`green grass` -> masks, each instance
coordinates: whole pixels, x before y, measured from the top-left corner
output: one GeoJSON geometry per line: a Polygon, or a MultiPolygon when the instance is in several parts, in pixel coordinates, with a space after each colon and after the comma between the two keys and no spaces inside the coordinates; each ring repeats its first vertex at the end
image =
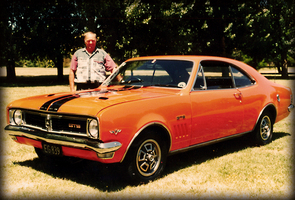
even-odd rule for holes
{"type": "MultiPolygon", "coordinates": [[[[137,185],[131,185],[121,173],[117,166],[107,166],[90,161],[77,162],[73,160],[63,163],[43,163],[35,153],[33,147],[18,144],[11,140],[3,130],[5,123],[5,106],[13,100],[33,95],[57,92],[69,91],[69,87],[65,85],[57,86],[12,87],[0,87],[2,95],[0,104],[1,118],[1,174],[0,174],[2,197],[11,199],[38,198],[52,199],[57,198],[80,199],[90,198],[111,199],[136,199],[140,198],[151,199],[185,199],[189,198],[198,199],[210,198],[227,199],[237,198],[250,199],[273,199],[290,198],[294,189],[293,185],[294,163],[294,112],[287,118],[276,124],[274,128],[274,139],[272,143],[262,147],[252,146],[242,138],[231,140],[168,157],[167,164],[163,176],[156,180],[147,184],[137,185]]],[[[293,82],[285,80],[276,80],[277,83],[291,86],[293,82]]]]}

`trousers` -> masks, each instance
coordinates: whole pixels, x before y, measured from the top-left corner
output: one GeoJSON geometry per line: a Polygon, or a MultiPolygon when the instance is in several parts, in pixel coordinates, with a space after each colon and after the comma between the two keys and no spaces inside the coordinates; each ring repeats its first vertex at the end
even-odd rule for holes
{"type": "Polygon", "coordinates": [[[75,84],[77,85],[77,90],[81,90],[94,89],[100,86],[102,84],[98,82],[91,83],[89,82],[86,83],[79,83],[75,84]]]}

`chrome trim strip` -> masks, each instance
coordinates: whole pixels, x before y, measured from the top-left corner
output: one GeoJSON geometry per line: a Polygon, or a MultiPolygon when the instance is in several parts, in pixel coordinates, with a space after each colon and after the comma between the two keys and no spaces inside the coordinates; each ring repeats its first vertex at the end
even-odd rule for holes
{"type": "Polygon", "coordinates": [[[83,137],[87,136],[89,137],[87,133],[70,132],[64,131],[58,131],[48,130],[48,131],[45,129],[43,129],[39,127],[31,125],[26,124],[22,126],[25,128],[29,128],[38,130],[50,133],[63,134],[74,136],[85,136],[83,137]]]}
{"type": "Polygon", "coordinates": [[[267,103],[269,104],[265,105],[265,107],[261,110],[255,123],[255,127],[254,125],[253,130],[254,130],[262,114],[269,105],[270,107],[270,105],[274,107],[276,111],[275,115],[274,118],[275,116],[274,121],[275,121],[277,117],[277,113],[278,113],[276,106],[272,103],[267,103]]]}
{"type": "Polygon", "coordinates": [[[9,110],[14,109],[19,109],[23,111],[26,111],[39,113],[45,115],[49,114],[52,115],[63,115],[71,117],[75,118],[74,117],[80,118],[78,117],[83,117],[98,118],[94,115],[91,115],[79,114],[64,112],[56,112],[40,110],[33,109],[20,107],[8,107],[9,110]]]}
{"type": "Polygon", "coordinates": [[[104,153],[108,153],[116,151],[121,148],[122,144],[121,143],[116,141],[107,143],[103,143],[85,138],[68,137],[68,136],[52,134],[23,127],[9,125],[5,127],[5,130],[11,132],[8,134],[12,137],[18,136],[21,137],[26,137],[30,139],[37,140],[59,145],[72,147],[77,148],[91,149],[97,153],[104,154],[104,153]]]}
{"type": "Polygon", "coordinates": [[[188,151],[193,149],[198,148],[209,145],[223,141],[231,139],[238,137],[240,137],[251,132],[251,131],[247,132],[246,132],[233,135],[221,138],[220,138],[213,140],[197,144],[184,148],[175,150],[168,153],[169,156],[172,155],[183,152],[188,151]]]}

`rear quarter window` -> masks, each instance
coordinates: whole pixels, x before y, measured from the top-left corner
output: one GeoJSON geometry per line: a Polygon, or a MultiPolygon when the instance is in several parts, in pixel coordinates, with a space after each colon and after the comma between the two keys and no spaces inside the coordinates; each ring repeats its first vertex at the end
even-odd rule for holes
{"type": "Polygon", "coordinates": [[[248,86],[253,85],[253,81],[246,75],[241,71],[234,67],[231,67],[232,72],[234,79],[236,88],[237,87],[244,87],[248,86]]]}

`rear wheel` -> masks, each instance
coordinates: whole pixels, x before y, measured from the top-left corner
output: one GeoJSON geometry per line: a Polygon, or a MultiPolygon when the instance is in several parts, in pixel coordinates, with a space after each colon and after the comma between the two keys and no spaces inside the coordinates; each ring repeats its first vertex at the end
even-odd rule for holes
{"type": "Polygon", "coordinates": [[[128,160],[128,172],[130,177],[134,180],[142,182],[147,182],[156,178],[161,174],[164,168],[166,163],[167,151],[166,144],[160,140],[161,139],[154,134],[145,134],[147,135],[137,141],[130,150],[128,160]]]}
{"type": "Polygon", "coordinates": [[[261,116],[259,120],[253,133],[254,135],[255,142],[260,145],[265,145],[271,142],[273,134],[273,125],[272,114],[271,116],[270,112],[264,112],[261,116]]]}

